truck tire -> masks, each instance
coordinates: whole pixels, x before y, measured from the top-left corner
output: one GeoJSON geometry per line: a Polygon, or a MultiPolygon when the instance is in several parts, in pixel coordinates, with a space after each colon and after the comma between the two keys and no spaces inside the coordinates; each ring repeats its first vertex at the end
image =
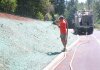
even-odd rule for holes
{"type": "Polygon", "coordinates": [[[93,32],[93,27],[90,27],[88,30],[88,35],[92,34],[93,32]]]}

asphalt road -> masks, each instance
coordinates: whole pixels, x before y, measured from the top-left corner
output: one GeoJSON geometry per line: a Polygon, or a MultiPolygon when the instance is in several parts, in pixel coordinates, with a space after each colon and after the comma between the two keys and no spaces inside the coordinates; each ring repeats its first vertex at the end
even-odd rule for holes
{"type": "Polygon", "coordinates": [[[96,29],[92,35],[84,36],[79,36],[80,39],[76,45],[77,46],[74,46],[72,50],[67,53],[65,53],[66,57],[65,58],[55,69],[56,70],[100,70],[100,31],[97,30],[96,29]]]}

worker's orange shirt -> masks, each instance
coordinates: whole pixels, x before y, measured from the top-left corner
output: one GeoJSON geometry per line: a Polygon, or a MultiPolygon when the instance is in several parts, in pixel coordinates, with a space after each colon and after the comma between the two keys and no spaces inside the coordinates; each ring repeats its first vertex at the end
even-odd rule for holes
{"type": "Polygon", "coordinates": [[[61,20],[59,21],[60,27],[60,33],[63,34],[67,34],[67,30],[68,24],[66,20],[61,20]]]}

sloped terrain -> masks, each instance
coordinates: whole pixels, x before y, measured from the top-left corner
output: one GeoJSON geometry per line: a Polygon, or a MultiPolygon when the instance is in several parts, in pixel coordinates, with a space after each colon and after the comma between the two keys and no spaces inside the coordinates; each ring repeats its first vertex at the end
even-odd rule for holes
{"type": "MultiPolygon", "coordinates": [[[[45,21],[33,20],[28,21],[22,20],[24,21],[13,19],[9,19],[4,17],[2,18],[1,16],[0,21],[0,70],[41,70],[49,64],[58,54],[48,54],[51,53],[60,52],[62,50],[63,46],[60,40],[59,35],[59,31],[58,27],[52,24],[52,22],[48,21],[43,22],[45,21]]],[[[71,33],[70,29],[69,31],[68,44],[69,45],[77,39],[77,37],[71,33]]]]}

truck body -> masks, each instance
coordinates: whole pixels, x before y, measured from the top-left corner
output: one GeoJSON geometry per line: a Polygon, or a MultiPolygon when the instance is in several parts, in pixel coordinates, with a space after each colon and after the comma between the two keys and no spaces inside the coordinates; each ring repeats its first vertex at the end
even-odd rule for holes
{"type": "Polygon", "coordinates": [[[74,24],[73,22],[74,26],[74,29],[75,33],[80,34],[85,34],[89,35],[93,33],[94,26],[93,21],[93,15],[91,11],[80,11],[82,12],[77,12],[75,15],[74,20],[74,24]]]}

